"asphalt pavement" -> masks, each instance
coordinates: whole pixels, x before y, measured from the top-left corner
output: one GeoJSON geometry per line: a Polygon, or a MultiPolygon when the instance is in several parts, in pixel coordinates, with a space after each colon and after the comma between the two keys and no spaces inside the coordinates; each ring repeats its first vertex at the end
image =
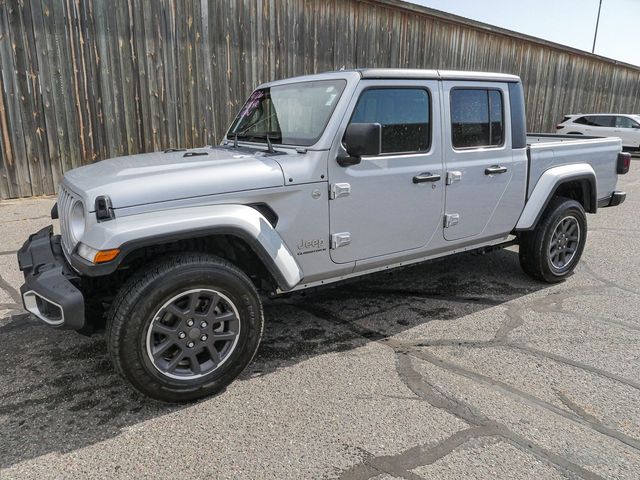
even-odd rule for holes
{"type": "Polygon", "coordinates": [[[554,287],[531,280],[520,271],[516,247],[483,255],[464,254],[396,271],[373,275],[350,283],[265,303],[266,331],[259,353],[249,369],[221,395],[185,406],[165,406],[139,396],[120,379],[110,366],[103,338],[50,329],[23,311],[17,290],[22,282],[14,254],[29,234],[48,224],[52,198],[0,202],[0,475],[1,479],[94,478],[393,479],[640,478],[640,159],[634,159],[631,173],[620,178],[619,186],[628,192],[626,204],[590,215],[587,248],[574,276],[554,287]]]}

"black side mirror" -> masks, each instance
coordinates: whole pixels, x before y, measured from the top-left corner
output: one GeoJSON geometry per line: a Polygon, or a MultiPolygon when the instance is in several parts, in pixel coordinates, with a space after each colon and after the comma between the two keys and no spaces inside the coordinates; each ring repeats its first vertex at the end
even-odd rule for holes
{"type": "Polygon", "coordinates": [[[361,163],[361,156],[373,156],[381,154],[381,145],[382,131],[380,123],[353,123],[347,126],[343,140],[347,155],[340,155],[337,159],[338,164],[345,167],[361,163]]]}

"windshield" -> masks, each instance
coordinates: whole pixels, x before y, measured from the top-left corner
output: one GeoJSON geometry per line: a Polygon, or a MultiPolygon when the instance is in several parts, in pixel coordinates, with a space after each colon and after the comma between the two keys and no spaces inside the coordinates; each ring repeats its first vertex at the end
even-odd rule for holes
{"type": "Polygon", "coordinates": [[[321,136],[332,113],[346,85],[346,80],[324,80],[282,85],[256,90],[251,95],[232,124],[227,138],[233,139],[237,133],[238,138],[251,141],[266,141],[267,135],[272,142],[287,145],[309,146],[314,144],[321,136]]]}

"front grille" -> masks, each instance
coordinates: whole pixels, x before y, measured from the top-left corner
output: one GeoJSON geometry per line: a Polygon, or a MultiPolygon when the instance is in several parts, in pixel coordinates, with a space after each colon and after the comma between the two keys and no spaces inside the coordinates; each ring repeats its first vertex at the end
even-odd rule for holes
{"type": "Polygon", "coordinates": [[[71,210],[76,200],[76,196],[63,185],[60,185],[58,200],[58,209],[62,242],[63,248],[66,254],[71,254],[76,245],[76,243],[71,234],[69,222],[70,222],[71,210]]]}

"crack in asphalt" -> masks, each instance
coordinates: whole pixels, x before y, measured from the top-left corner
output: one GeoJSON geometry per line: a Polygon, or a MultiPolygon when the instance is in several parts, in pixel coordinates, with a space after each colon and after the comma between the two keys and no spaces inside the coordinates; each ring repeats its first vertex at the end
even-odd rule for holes
{"type": "Polygon", "coordinates": [[[569,477],[575,476],[588,480],[602,479],[602,477],[514,432],[504,425],[491,419],[480,413],[471,405],[441,391],[414,368],[412,362],[413,352],[396,352],[396,369],[400,379],[414,394],[434,407],[443,410],[470,425],[468,429],[462,430],[435,444],[418,445],[396,455],[385,455],[368,457],[361,463],[351,467],[342,472],[340,480],[362,480],[369,479],[384,473],[411,480],[422,478],[410,471],[418,467],[432,464],[448,455],[469,440],[484,437],[499,437],[525,453],[530,454],[553,467],[569,477]]]}
{"type": "Polygon", "coordinates": [[[637,450],[640,450],[640,441],[616,430],[605,426],[598,419],[594,422],[588,417],[584,417],[574,413],[570,413],[546,401],[512,386],[506,383],[488,376],[475,372],[443,359],[431,353],[422,350],[418,351],[411,350],[410,355],[438,366],[450,372],[467,378],[476,382],[490,387],[510,397],[519,400],[523,400],[531,405],[542,408],[575,423],[592,429],[637,450]]]}
{"type": "Polygon", "coordinates": [[[603,423],[596,417],[588,413],[581,407],[576,403],[569,398],[565,393],[558,389],[554,387],[554,391],[556,395],[565,406],[574,412],[579,416],[595,424],[598,423],[603,423]]]}
{"type": "Polygon", "coordinates": [[[444,339],[442,340],[420,340],[407,342],[407,345],[418,347],[450,347],[457,346],[465,348],[477,348],[477,349],[502,347],[510,349],[519,350],[540,358],[551,360],[563,364],[580,369],[618,383],[640,390],[640,382],[636,381],[590,365],[559,355],[547,351],[534,348],[525,344],[509,341],[492,340],[490,341],[473,341],[450,339],[444,339]]]}
{"type": "MultiPolygon", "coordinates": [[[[611,324],[635,331],[640,331],[640,325],[633,324],[626,322],[596,315],[563,309],[564,300],[573,299],[576,297],[575,292],[579,293],[579,296],[584,296],[588,293],[600,294],[602,291],[602,286],[595,286],[593,287],[585,287],[568,289],[535,301],[530,306],[531,310],[540,313],[559,313],[572,316],[577,319],[587,319],[594,320],[598,322],[611,324]]],[[[611,281],[608,285],[609,288],[623,288],[611,281]]],[[[627,289],[626,291],[640,296],[640,293],[636,293],[627,289]]]]}
{"type": "Polygon", "coordinates": [[[23,302],[20,294],[12,285],[2,278],[0,274],[0,289],[4,290],[11,298],[15,304],[19,305],[23,302]]]}
{"type": "Polygon", "coordinates": [[[608,286],[622,290],[635,295],[640,295],[640,291],[636,290],[623,286],[618,283],[603,276],[597,273],[592,269],[588,263],[581,259],[582,266],[592,277],[608,286]]]}
{"type": "MultiPolygon", "coordinates": [[[[421,478],[409,470],[432,463],[448,454],[469,439],[484,436],[500,436],[516,447],[545,461],[569,476],[591,479],[602,478],[598,475],[510,430],[504,425],[489,419],[475,411],[473,407],[438,390],[423,379],[402,357],[408,357],[429,363],[444,370],[497,390],[510,397],[562,417],[574,423],[590,429],[621,443],[625,447],[640,451],[640,440],[634,438],[606,425],[596,417],[586,412],[560,392],[556,391],[556,395],[568,410],[564,409],[494,378],[474,372],[418,348],[426,346],[460,346],[480,348],[499,347],[518,349],[535,356],[542,357],[599,375],[640,390],[640,384],[634,381],[580,362],[528,346],[509,341],[510,333],[524,324],[522,313],[526,307],[510,303],[507,307],[507,318],[496,332],[493,340],[475,342],[452,340],[406,342],[392,338],[382,332],[352,323],[373,316],[376,312],[369,313],[345,320],[328,309],[317,305],[291,303],[294,307],[327,321],[344,326],[359,336],[372,340],[392,348],[397,358],[397,370],[401,379],[416,395],[435,407],[446,411],[476,428],[464,430],[435,445],[429,444],[418,445],[398,455],[369,456],[361,463],[342,472],[341,478],[348,480],[371,478],[384,472],[408,479],[421,478]]],[[[534,311],[556,311],[560,313],[574,313],[561,310],[563,300],[571,297],[571,292],[553,298],[552,303],[542,298],[526,306],[534,311]]],[[[484,299],[483,305],[496,305],[504,302],[484,299]]],[[[402,294],[393,290],[386,290],[386,294],[402,294]]],[[[374,294],[382,293],[377,289],[365,291],[374,294]]],[[[610,281],[607,286],[619,288],[610,281]]],[[[412,297],[414,293],[410,292],[405,297],[412,297]]]]}
{"type": "Polygon", "coordinates": [[[406,352],[397,354],[396,367],[400,378],[410,390],[433,406],[444,410],[471,425],[489,429],[493,434],[501,437],[517,448],[524,452],[535,456],[546,463],[551,465],[568,476],[575,475],[588,480],[602,479],[602,477],[559,455],[514,432],[503,424],[489,419],[484,415],[476,413],[474,408],[467,403],[452,396],[443,394],[433,385],[429,383],[425,377],[415,370],[412,363],[413,352],[406,352]],[[438,400],[438,396],[445,399],[444,403],[438,400]]]}
{"type": "Polygon", "coordinates": [[[365,462],[354,466],[343,472],[339,478],[345,480],[365,480],[385,473],[411,480],[423,478],[410,471],[418,467],[432,464],[445,457],[470,440],[485,437],[499,436],[499,431],[492,426],[485,426],[481,427],[474,427],[459,431],[435,445],[431,444],[424,444],[413,447],[397,455],[370,456],[365,462]]]}

